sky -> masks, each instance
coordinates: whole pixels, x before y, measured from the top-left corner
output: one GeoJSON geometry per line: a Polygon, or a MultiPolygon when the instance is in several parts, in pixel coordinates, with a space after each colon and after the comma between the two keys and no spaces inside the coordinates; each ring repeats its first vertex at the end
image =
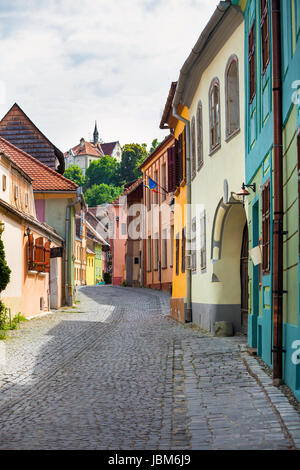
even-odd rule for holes
{"type": "Polygon", "coordinates": [[[16,101],[39,129],[63,152],[78,144],[81,137],[91,140],[96,119],[100,137],[105,142],[120,140],[121,145],[133,142],[150,144],[155,137],[160,141],[167,135],[167,131],[160,130],[159,125],[171,82],[178,80],[180,69],[216,7],[218,1],[211,0],[0,0],[0,113],[1,119],[16,101]]]}

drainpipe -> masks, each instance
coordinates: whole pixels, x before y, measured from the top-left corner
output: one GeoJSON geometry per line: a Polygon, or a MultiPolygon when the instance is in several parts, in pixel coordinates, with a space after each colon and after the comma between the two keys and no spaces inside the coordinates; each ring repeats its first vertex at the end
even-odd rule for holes
{"type": "MultiPolygon", "coordinates": [[[[187,216],[186,227],[187,233],[186,238],[188,245],[187,253],[190,259],[191,252],[190,248],[191,234],[191,176],[190,153],[190,122],[186,119],[179,115],[176,111],[176,106],[173,105],[173,116],[177,119],[182,122],[186,125],[186,174],[187,196],[187,216]]],[[[191,270],[189,267],[187,270],[187,307],[185,317],[185,322],[192,322],[191,294],[191,270]]]]}
{"type": "Polygon", "coordinates": [[[282,379],[282,364],[283,344],[282,332],[283,326],[283,312],[282,308],[283,300],[283,204],[283,167],[282,160],[283,156],[282,135],[282,93],[281,70],[281,27],[280,0],[272,0],[272,49],[273,71],[273,117],[274,139],[274,188],[273,192],[274,202],[273,241],[273,385],[280,386],[282,379]]]}
{"type": "Polygon", "coordinates": [[[68,266],[69,256],[68,258],[69,242],[70,218],[70,213],[71,207],[72,207],[81,202],[82,193],[82,189],[80,187],[76,190],[77,194],[77,198],[74,202],[67,205],[66,210],[65,229],[66,239],[65,248],[66,246],[65,253],[65,301],[69,306],[69,298],[68,291],[69,285],[68,266]]]}

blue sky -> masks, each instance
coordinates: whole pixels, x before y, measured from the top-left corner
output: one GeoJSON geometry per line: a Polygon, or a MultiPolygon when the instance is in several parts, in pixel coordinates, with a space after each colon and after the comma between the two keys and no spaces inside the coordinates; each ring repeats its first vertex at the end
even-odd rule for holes
{"type": "Polygon", "coordinates": [[[95,120],[97,120],[101,139],[107,141],[119,140],[121,144],[134,142],[150,144],[153,138],[163,139],[167,132],[159,130],[159,123],[171,82],[178,79],[180,69],[216,6],[218,2],[214,0],[24,0],[2,0],[0,6],[0,116],[4,115],[14,102],[18,103],[38,127],[64,152],[79,142],[80,138],[91,138],[95,120]]]}

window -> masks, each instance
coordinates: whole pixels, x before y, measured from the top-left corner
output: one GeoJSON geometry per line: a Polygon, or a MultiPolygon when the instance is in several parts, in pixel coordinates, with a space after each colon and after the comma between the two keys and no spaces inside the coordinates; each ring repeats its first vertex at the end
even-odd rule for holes
{"type": "Polygon", "coordinates": [[[14,191],[14,196],[15,200],[17,200],[19,196],[19,188],[16,184],[15,186],[14,191]]]}
{"type": "Polygon", "coordinates": [[[193,272],[195,272],[197,269],[197,259],[196,240],[196,218],[195,216],[192,220],[191,248],[191,262],[192,266],[191,267],[193,272]]]}
{"type": "Polygon", "coordinates": [[[262,52],[262,70],[263,74],[264,74],[266,70],[269,63],[270,56],[269,33],[269,17],[268,4],[268,0],[260,0],[261,23],[261,30],[262,52]]]}
{"type": "Polygon", "coordinates": [[[176,236],[176,274],[178,277],[179,273],[179,233],[177,233],[176,236]]]}
{"type": "Polygon", "coordinates": [[[255,53],[255,23],[254,21],[250,31],[249,38],[249,100],[251,104],[256,94],[256,74],[255,53]]]}
{"type": "Polygon", "coordinates": [[[212,152],[220,146],[220,93],[219,80],[214,78],[210,87],[209,98],[209,103],[210,125],[210,151],[212,152]]]}
{"type": "Polygon", "coordinates": [[[6,175],[2,175],[2,190],[5,191],[6,191],[7,185],[6,175]]]}
{"type": "MultiPolygon", "coordinates": [[[[151,191],[149,189],[145,188],[146,194],[147,206],[148,212],[151,208],[151,191]]],[[[146,178],[146,183],[147,181],[147,176],[146,178]]]]}
{"type": "Polygon", "coordinates": [[[197,151],[198,163],[197,167],[198,171],[199,171],[203,164],[203,133],[202,112],[202,103],[200,102],[198,103],[197,112],[197,151]]]}
{"type": "Polygon", "coordinates": [[[181,272],[183,273],[185,272],[185,268],[186,250],[186,241],[185,230],[185,226],[182,230],[182,255],[181,272]]]}
{"type": "Polygon", "coordinates": [[[262,268],[263,274],[268,274],[270,271],[270,180],[263,185],[262,196],[262,247],[263,251],[262,256],[262,268]]]}
{"type": "Polygon", "coordinates": [[[167,153],[168,151],[168,187],[167,189],[169,193],[175,191],[176,189],[176,164],[175,159],[176,161],[175,154],[175,146],[173,146],[168,148],[167,153]]]}
{"type": "Polygon", "coordinates": [[[300,126],[298,130],[297,140],[297,144],[298,162],[298,232],[299,250],[299,258],[300,256],[300,126]]]}
{"type": "Polygon", "coordinates": [[[28,207],[29,205],[29,195],[26,191],[25,196],[25,206],[28,207]]]}
{"type": "MultiPolygon", "coordinates": [[[[159,199],[158,195],[159,196],[157,192],[154,192],[154,203],[157,204],[159,203],[159,199]]],[[[154,173],[154,180],[157,184],[158,182],[158,170],[155,170],[154,173]]]]}
{"type": "Polygon", "coordinates": [[[206,261],[206,214],[205,209],[200,216],[200,227],[201,247],[201,252],[200,250],[201,256],[201,271],[205,271],[207,266],[206,261]]]}
{"type": "Polygon", "coordinates": [[[166,200],[166,194],[165,190],[167,190],[166,170],[166,165],[165,162],[162,166],[162,184],[161,184],[163,189],[162,194],[162,201],[166,200]]]}
{"type": "Polygon", "coordinates": [[[173,263],[174,253],[173,254],[174,246],[174,225],[172,225],[170,229],[171,245],[171,260],[170,267],[173,267],[173,263]]]}
{"type": "Polygon", "coordinates": [[[240,125],[239,106],[239,92],[238,69],[238,59],[235,55],[229,59],[226,69],[226,74],[225,78],[226,88],[225,92],[226,94],[226,138],[228,138],[232,135],[238,130],[240,125]]]}
{"type": "Polygon", "coordinates": [[[196,155],[195,136],[195,117],[193,117],[191,121],[191,177],[192,179],[195,177],[196,173],[196,155]]]}
{"type": "Polygon", "coordinates": [[[148,272],[152,270],[152,241],[150,236],[149,235],[147,242],[147,270],[148,272]]]}
{"type": "Polygon", "coordinates": [[[158,270],[159,258],[159,240],[158,233],[155,233],[154,236],[154,269],[157,270],[158,270]]]}
{"type": "Polygon", "coordinates": [[[167,263],[167,229],[163,229],[162,234],[162,268],[167,268],[168,264],[167,263]]]}

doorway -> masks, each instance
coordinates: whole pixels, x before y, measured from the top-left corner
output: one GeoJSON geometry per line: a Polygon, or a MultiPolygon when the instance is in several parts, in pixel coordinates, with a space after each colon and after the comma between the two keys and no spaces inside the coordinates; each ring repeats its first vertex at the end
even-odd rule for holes
{"type": "Polygon", "coordinates": [[[248,249],[249,245],[248,240],[248,227],[246,222],[244,227],[243,234],[241,254],[240,268],[241,274],[241,316],[242,330],[243,334],[247,335],[248,331],[248,296],[249,298],[248,283],[249,280],[248,275],[248,249]]]}

